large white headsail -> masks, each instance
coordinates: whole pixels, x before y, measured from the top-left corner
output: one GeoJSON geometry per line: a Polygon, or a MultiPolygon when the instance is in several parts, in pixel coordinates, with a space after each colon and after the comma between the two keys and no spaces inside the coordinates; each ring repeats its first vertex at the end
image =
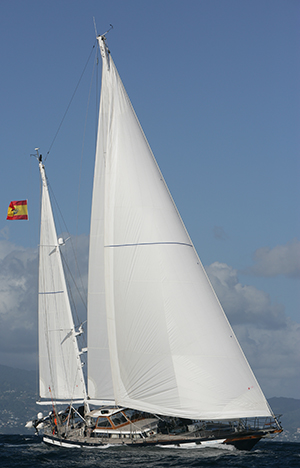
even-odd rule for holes
{"type": "MultiPolygon", "coordinates": [[[[233,418],[270,415],[269,407],[218,301],[175,206],[130,102],[114,64],[107,50],[104,37],[98,37],[103,59],[102,90],[100,117],[100,131],[103,138],[100,152],[98,147],[95,174],[95,182],[103,185],[98,191],[98,203],[104,202],[104,209],[101,213],[101,222],[104,226],[105,295],[109,344],[115,400],[120,405],[160,414],[199,419],[233,418]]],[[[102,269],[98,276],[104,277],[102,269]]]]}
{"type": "Polygon", "coordinates": [[[41,398],[50,398],[70,400],[87,398],[81,363],[69,300],[62,263],[52,211],[47,182],[44,167],[41,160],[39,164],[42,182],[41,224],[39,254],[39,299],[38,303],[39,327],[39,390],[41,398]]]}

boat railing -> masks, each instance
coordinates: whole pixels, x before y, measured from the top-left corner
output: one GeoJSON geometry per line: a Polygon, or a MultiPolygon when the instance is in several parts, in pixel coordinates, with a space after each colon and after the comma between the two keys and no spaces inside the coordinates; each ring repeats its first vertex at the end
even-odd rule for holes
{"type": "Polygon", "coordinates": [[[225,436],[231,433],[254,432],[260,431],[270,433],[274,433],[282,430],[281,426],[277,418],[269,417],[263,418],[255,417],[253,418],[246,418],[237,420],[221,421],[199,421],[196,423],[186,426],[191,436],[193,433],[195,436],[208,437],[220,437],[225,436]]]}
{"type": "Polygon", "coordinates": [[[273,417],[259,418],[260,417],[250,418],[240,419],[239,422],[239,427],[240,427],[242,431],[243,429],[248,430],[268,430],[266,431],[272,430],[281,429],[281,426],[279,420],[278,421],[279,415],[277,419],[277,417],[273,417]]]}

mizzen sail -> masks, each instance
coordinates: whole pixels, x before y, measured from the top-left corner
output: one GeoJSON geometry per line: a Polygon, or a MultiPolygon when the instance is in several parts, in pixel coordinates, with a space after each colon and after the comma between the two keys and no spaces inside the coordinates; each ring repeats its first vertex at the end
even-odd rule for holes
{"type": "Polygon", "coordinates": [[[41,398],[65,399],[71,401],[75,399],[86,399],[86,392],[81,363],[70,305],[64,274],[59,244],[57,237],[44,167],[41,160],[39,164],[42,182],[41,224],[39,254],[39,298],[38,303],[39,325],[39,392],[41,398]]]}

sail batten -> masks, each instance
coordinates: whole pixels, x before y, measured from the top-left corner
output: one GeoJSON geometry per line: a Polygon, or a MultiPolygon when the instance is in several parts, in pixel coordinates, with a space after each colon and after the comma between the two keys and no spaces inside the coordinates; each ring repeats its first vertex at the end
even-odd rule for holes
{"type": "Polygon", "coordinates": [[[113,399],[118,405],[152,413],[194,419],[228,419],[257,416],[270,416],[270,409],[209,281],[162,175],[111,57],[107,50],[104,37],[98,37],[103,62],[101,97],[92,207],[89,278],[88,338],[89,356],[89,394],[92,398],[113,399]]]}

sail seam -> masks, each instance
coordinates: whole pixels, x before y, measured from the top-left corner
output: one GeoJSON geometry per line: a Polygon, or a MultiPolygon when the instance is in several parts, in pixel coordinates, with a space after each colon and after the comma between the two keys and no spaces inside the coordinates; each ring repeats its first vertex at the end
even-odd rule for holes
{"type": "Polygon", "coordinates": [[[105,248],[124,247],[141,246],[156,245],[180,245],[184,246],[193,247],[193,245],[191,244],[179,242],[146,242],[144,243],[123,244],[118,244],[106,245],[104,246],[105,248]]]}

